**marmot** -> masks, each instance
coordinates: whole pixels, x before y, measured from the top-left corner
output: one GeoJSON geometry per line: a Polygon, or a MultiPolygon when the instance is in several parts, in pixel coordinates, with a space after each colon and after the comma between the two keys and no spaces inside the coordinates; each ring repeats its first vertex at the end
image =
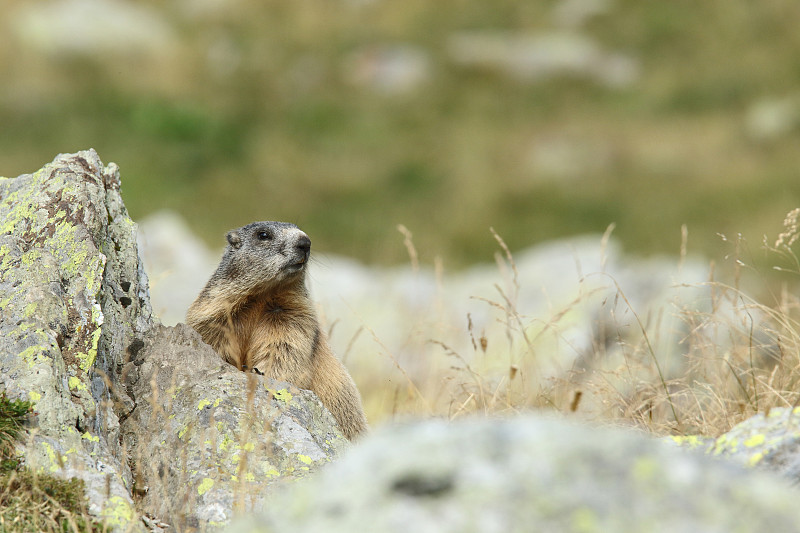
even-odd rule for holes
{"type": "Polygon", "coordinates": [[[212,346],[223,359],[241,370],[258,372],[268,377],[289,382],[301,388],[313,391],[333,415],[344,435],[351,440],[368,428],[358,390],[349,374],[333,353],[320,326],[305,283],[305,273],[310,253],[311,242],[308,236],[293,224],[267,221],[253,223],[227,233],[228,245],[217,269],[187,312],[187,323],[197,331],[206,343],[212,346]]]}

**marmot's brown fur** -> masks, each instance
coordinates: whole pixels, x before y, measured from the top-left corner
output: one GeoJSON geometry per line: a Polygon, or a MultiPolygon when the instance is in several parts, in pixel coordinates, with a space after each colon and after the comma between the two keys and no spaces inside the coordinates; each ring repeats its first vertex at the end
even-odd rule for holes
{"type": "Polygon", "coordinates": [[[358,390],[345,368],[333,353],[320,326],[305,284],[305,274],[311,242],[307,235],[292,224],[277,222],[256,222],[227,233],[228,244],[218,268],[187,312],[187,323],[199,332],[205,342],[212,346],[223,359],[242,370],[258,372],[268,377],[289,382],[301,388],[313,391],[331,412],[345,436],[351,440],[368,428],[358,390]]]}

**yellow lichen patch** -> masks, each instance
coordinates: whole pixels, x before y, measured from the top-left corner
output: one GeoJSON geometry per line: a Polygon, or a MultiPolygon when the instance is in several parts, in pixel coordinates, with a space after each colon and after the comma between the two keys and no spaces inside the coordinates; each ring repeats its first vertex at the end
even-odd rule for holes
{"type": "Polygon", "coordinates": [[[648,482],[657,478],[659,470],[659,466],[654,459],[646,457],[640,457],[634,461],[632,469],[632,474],[637,481],[648,482]]]}
{"type": "Polygon", "coordinates": [[[687,447],[692,449],[706,445],[708,440],[702,437],[695,435],[691,435],[687,436],[670,436],[669,438],[679,445],[687,447]]]}
{"type": "MultiPolygon", "coordinates": [[[[92,367],[96,359],[99,341],[102,331],[101,327],[98,326],[92,333],[91,338],[91,345],[87,353],[80,352],[75,355],[81,361],[79,366],[83,371],[88,372],[92,367]]],[[[102,325],[102,317],[99,321],[102,325]]],[[[100,312],[100,318],[103,315],[100,312]]]]}
{"type": "Polygon", "coordinates": [[[765,435],[761,434],[756,434],[744,441],[744,446],[751,448],[760,445],[764,443],[766,439],[765,435]]]}
{"type": "Polygon", "coordinates": [[[736,453],[738,450],[738,439],[730,438],[725,435],[721,435],[715,442],[713,455],[720,455],[725,452],[732,453],[736,453]]]}
{"type": "Polygon", "coordinates": [[[210,478],[205,477],[200,483],[197,490],[199,495],[201,496],[207,492],[207,491],[213,487],[214,481],[210,478]]]}
{"type": "Polygon", "coordinates": [[[33,302],[26,305],[23,311],[23,315],[25,318],[29,318],[33,316],[35,314],[37,307],[36,303],[33,303],[33,302]]]}
{"type": "Polygon", "coordinates": [[[70,390],[79,390],[86,391],[88,390],[85,384],[77,377],[71,376],[68,381],[68,385],[70,390]]]}
{"type": "Polygon", "coordinates": [[[572,519],[573,531],[581,533],[589,533],[599,531],[599,527],[598,518],[596,512],[590,508],[586,507],[580,507],[573,512],[572,519]]]}
{"type": "Polygon", "coordinates": [[[219,451],[226,451],[229,445],[233,442],[234,442],[232,438],[227,434],[224,434],[222,439],[218,447],[219,451]]]}
{"type": "Polygon", "coordinates": [[[287,389],[281,389],[277,391],[267,388],[265,384],[266,390],[273,395],[275,399],[288,403],[292,400],[293,396],[287,389]]]}
{"type": "Polygon", "coordinates": [[[202,399],[198,404],[197,409],[200,410],[204,409],[206,406],[211,405],[212,402],[211,401],[207,399],[202,399]]]}
{"type": "Polygon", "coordinates": [[[41,399],[41,394],[35,391],[29,391],[28,395],[30,400],[35,403],[39,402],[41,399]]]}
{"type": "Polygon", "coordinates": [[[43,348],[39,346],[31,346],[20,352],[19,357],[27,363],[30,368],[34,368],[36,357],[43,348]]]}
{"type": "Polygon", "coordinates": [[[133,521],[135,513],[131,505],[123,498],[119,496],[111,496],[106,502],[105,506],[101,512],[101,516],[104,520],[105,524],[113,526],[128,526],[133,521]]]}
{"type": "Polygon", "coordinates": [[[48,469],[51,473],[59,470],[65,463],[68,459],[66,455],[59,456],[50,444],[46,442],[41,442],[42,447],[43,447],[48,458],[51,463],[48,469]]]}
{"type": "Polygon", "coordinates": [[[91,435],[87,430],[81,437],[83,439],[90,440],[88,441],[95,442],[99,442],[99,436],[95,436],[91,435]]]}
{"type": "Polygon", "coordinates": [[[754,466],[757,464],[764,458],[765,454],[763,452],[759,452],[754,454],[749,458],[748,463],[749,466],[754,466]]]}
{"type": "Polygon", "coordinates": [[[37,248],[31,249],[20,257],[20,260],[23,265],[27,267],[31,267],[38,266],[42,258],[42,254],[41,250],[37,248]]]}
{"type": "Polygon", "coordinates": [[[96,356],[96,351],[90,353],[78,352],[74,356],[80,361],[79,366],[84,372],[88,372],[92,367],[94,363],[96,356]]]}
{"type": "Polygon", "coordinates": [[[312,464],[313,460],[309,457],[307,456],[302,454],[298,454],[297,456],[298,460],[308,465],[312,464]]]}

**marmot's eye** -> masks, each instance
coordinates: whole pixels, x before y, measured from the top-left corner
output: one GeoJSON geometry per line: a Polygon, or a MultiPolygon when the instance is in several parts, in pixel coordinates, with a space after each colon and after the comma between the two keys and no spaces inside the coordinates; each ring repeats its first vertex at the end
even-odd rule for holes
{"type": "Polygon", "coordinates": [[[272,235],[269,232],[265,231],[261,231],[257,233],[257,235],[258,239],[263,241],[272,239],[272,235]]]}

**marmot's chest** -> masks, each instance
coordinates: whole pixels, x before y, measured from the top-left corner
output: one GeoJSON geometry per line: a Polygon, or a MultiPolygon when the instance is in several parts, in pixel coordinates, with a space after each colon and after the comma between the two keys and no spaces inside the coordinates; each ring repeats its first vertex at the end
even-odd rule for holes
{"type": "Polygon", "coordinates": [[[316,321],[313,316],[300,310],[268,301],[259,303],[244,310],[235,322],[240,328],[236,336],[240,340],[239,353],[239,367],[245,366],[250,369],[257,368],[263,373],[278,379],[287,379],[285,368],[310,365],[313,355],[316,332],[316,321]]]}

